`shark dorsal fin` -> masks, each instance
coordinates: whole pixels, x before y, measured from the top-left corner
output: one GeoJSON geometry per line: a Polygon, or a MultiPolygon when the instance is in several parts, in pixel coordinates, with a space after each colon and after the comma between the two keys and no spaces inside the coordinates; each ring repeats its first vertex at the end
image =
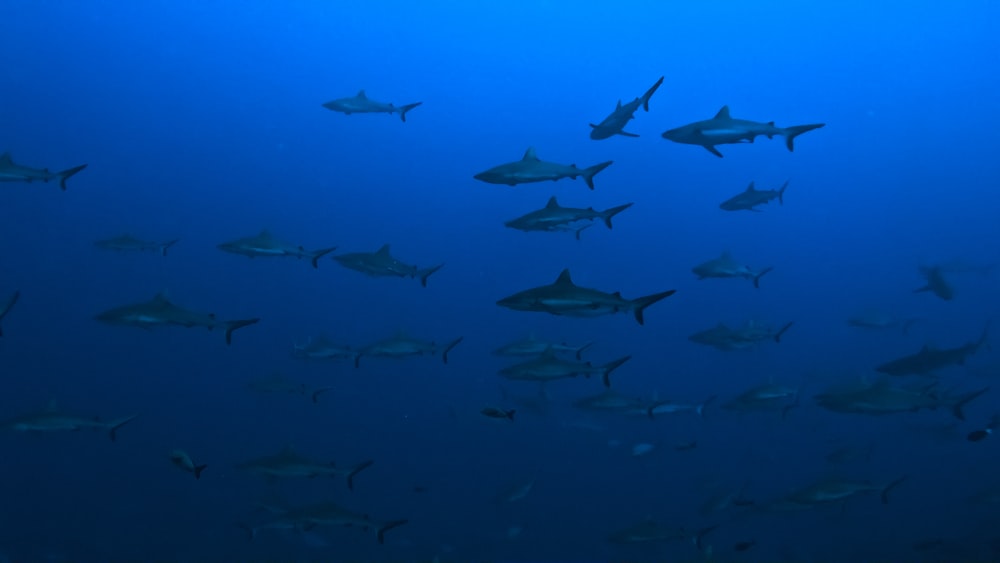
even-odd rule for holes
{"type": "Polygon", "coordinates": [[[10,152],[4,152],[0,157],[0,164],[12,164],[12,158],[10,152]]]}
{"type": "Polygon", "coordinates": [[[525,152],[522,158],[523,161],[538,161],[539,159],[536,154],[534,147],[529,147],[525,152]]]}
{"type": "Polygon", "coordinates": [[[546,347],[546,349],[541,353],[540,357],[544,359],[551,359],[555,357],[556,353],[553,347],[551,345],[546,347]]]}
{"type": "Polygon", "coordinates": [[[548,201],[545,207],[548,209],[557,208],[559,207],[556,196],[552,196],[548,201]]]}
{"type": "Polygon", "coordinates": [[[571,276],[569,269],[567,268],[562,271],[557,278],[555,282],[556,285],[574,285],[571,276]]]}
{"type": "Polygon", "coordinates": [[[384,244],[377,252],[376,250],[376,254],[383,256],[389,256],[390,254],[390,245],[388,244],[384,244]]]}
{"type": "Polygon", "coordinates": [[[730,251],[729,250],[725,250],[720,254],[719,258],[720,260],[731,261],[732,261],[732,256],[730,251]]]}
{"type": "Polygon", "coordinates": [[[272,238],[272,234],[269,230],[265,228],[260,231],[258,237],[264,239],[268,239],[272,238]]]}
{"type": "Polygon", "coordinates": [[[58,411],[58,403],[56,399],[51,399],[43,410],[43,412],[50,413],[58,411]]]}
{"type": "Polygon", "coordinates": [[[621,109],[622,105],[620,98],[617,103],[617,105],[616,109],[621,109]]]}
{"type": "Polygon", "coordinates": [[[279,452],[279,456],[292,456],[296,455],[296,450],[292,444],[286,444],[283,449],[279,452]]]}
{"type": "Polygon", "coordinates": [[[367,99],[367,97],[364,89],[361,89],[357,94],[356,98],[367,99]]]}
{"type": "Polygon", "coordinates": [[[169,294],[167,290],[162,290],[153,297],[152,301],[156,303],[169,303],[169,294]]]}
{"type": "Polygon", "coordinates": [[[745,191],[748,192],[754,192],[755,190],[755,184],[752,180],[745,191]]]}
{"type": "Polygon", "coordinates": [[[729,120],[731,119],[729,110],[728,105],[722,107],[714,117],[715,120],[729,120]]]}

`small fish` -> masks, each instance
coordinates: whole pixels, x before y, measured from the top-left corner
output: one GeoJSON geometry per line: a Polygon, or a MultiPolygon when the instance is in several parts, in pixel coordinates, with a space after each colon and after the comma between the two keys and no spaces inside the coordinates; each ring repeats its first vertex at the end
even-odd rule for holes
{"type": "Polygon", "coordinates": [[[734,550],[738,552],[743,552],[747,551],[752,548],[756,545],[756,540],[750,540],[748,541],[743,541],[739,542],[734,545],[734,550]]]}
{"type": "Polygon", "coordinates": [[[514,416],[516,412],[516,409],[505,410],[493,407],[485,407],[480,412],[485,416],[498,419],[507,419],[514,422],[514,416]]]}
{"type": "Polygon", "coordinates": [[[992,417],[988,425],[984,428],[970,432],[967,436],[968,441],[975,442],[981,441],[993,434],[995,429],[1000,428],[1000,413],[992,417]]]}
{"type": "Polygon", "coordinates": [[[631,452],[631,456],[637,457],[645,455],[653,451],[656,447],[652,444],[646,443],[637,443],[632,447],[631,452]]]}
{"type": "Polygon", "coordinates": [[[170,459],[173,464],[183,470],[192,473],[196,479],[200,479],[200,476],[203,470],[207,468],[207,464],[196,465],[185,451],[179,449],[175,449],[170,454],[170,459]]]}

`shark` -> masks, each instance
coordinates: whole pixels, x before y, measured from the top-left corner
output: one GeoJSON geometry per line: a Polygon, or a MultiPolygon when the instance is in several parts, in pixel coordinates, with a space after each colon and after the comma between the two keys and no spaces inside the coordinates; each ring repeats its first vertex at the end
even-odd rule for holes
{"type": "Polygon", "coordinates": [[[304,247],[286,242],[276,238],[266,229],[253,236],[244,237],[216,245],[221,250],[227,252],[246,256],[250,258],[261,257],[283,257],[308,258],[313,268],[318,268],[318,259],[336,250],[336,246],[311,251],[307,251],[304,247]]]}
{"type": "Polygon", "coordinates": [[[576,285],[572,280],[569,269],[564,269],[553,283],[522,291],[497,301],[497,305],[519,311],[542,312],[558,316],[589,317],[631,312],[640,325],[644,325],[644,312],[646,308],[674,294],[676,290],[670,290],[630,300],[623,298],[620,292],[609,293],[576,285]]]}
{"type": "Polygon", "coordinates": [[[691,541],[700,551],[705,548],[703,540],[705,536],[718,526],[713,526],[692,532],[683,528],[678,528],[661,525],[650,519],[612,533],[608,538],[611,543],[626,544],[672,541],[691,541]]]}
{"type": "Polygon", "coordinates": [[[835,412],[850,414],[865,414],[878,416],[906,412],[917,412],[924,409],[935,410],[941,407],[949,407],[955,418],[965,421],[964,406],[976,398],[989,391],[989,387],[958,395],[936,392],[936,384],[919,387],[905,387],[891,385],[887,376],[872,383],[865,383],[828,390],[813,397],[819,406],[835,412]]]}
{"type": "Polygon", "coordinates": [[[887,484],[876,484],[866,481],[858,481],[839,479],[825,479],[802,488],[790,494],[785,500],[792,503],[804,505],[817,505],[843,501],[856,496],[872,493],[879,493],[882,504],[888,504],[890,492],[908,478],[904,476],[896,479],[887,484]]]}
{"type": "MultiPolygon", "coordinates": [[[[548,232],[565,230],[568,225],[581,221],[592,221],[596,219],[601,219],[610,231],[612,227],[612,218],[633,205],[631,202],[602,211],[596,211],[593,207],[579,208],[563,207],[559,205],[556,197],[552,196],[543,208],[505,222],[506,227],[528,232],[533,231],[543,231],[548,232]]],[[[577,240],[579,240],[582,229],[575,230],[577,240]]]]}
{"type": "Polygon", "coordinates": [[[773,270],[773,267],[767,267],[760,270],[755,270],[734,260],[728,251],[724,251],[719,257],[709,260],[694,267],[691,271],[701,280],[707,278],[740,278],[752,280],[754,287],[759,288],[759,284],[760,278],[773,270]]]}
{"type": "Polygon", "coordinates": [[[963,365],[968,357],[974,354],[982,347],[987,344],[988,334],[988,327],[985,327],[978,341],[972,341],[954,348],[937,348],[926,345],[918,352],[887,362],[875,368],[879,372],[894,376],[917,375],[925,375],[953,365],[963,365]]]}
{"type": "Polygon", "coordinates": [[[520,184],[547,181],[555,181],[565,178],[575,179],[582,176],[589,189],[594,190],[594,176],[612,164],[614,161],[608,161],[582,169],[578,168],[575,164],[565,165],[540,160],[537,156],[534,147],[528,147],[521,160],[505,163],[474,175],[474,179],[493,184],[502,184],[513,186],[520,184]]]}
{"type": "MultiPolygon", "coordinates": [[[[4,302],[2,307],[0,307],[0,323],[2,323],[3,319],[7,316],[20,297],[20,290],[15,290],[11,296],[4,302]]],[[[2,325],[0,325],[0,337],[4,336],[3,335],[2,325]]]]}
{"type": "Polygon", "coordinates": [[[440,264],[427,268],[420,268],[416,266],[403,263],[390,254],[390,244],[385,244],[375,252],[362,252],[337,255],[333,257],[339,264],[347,268],[375,277],[402,277],[419,278],[422,287],[426,287],[428,278],[442,268],[444,264],[440,264]]]}
{"type": "Polygon", "coordinates": [[[903,334],[906,335],[912,325],[920,320],[919,318],[899,318],[879,309],[871,308],[857,313],[847,319],[847,324],[851,327],[881,330],[895,328],[901,328],[903,334]]]}
{"type": "Polygon", "coordinates": [[[509,343],[493,351],[493,355],[504,356],[526,356],[539,355],[550,349],[556,352],[570,352],[574,354],[577,360],[581,359],[582,353],[593,345],[592,341],[576,346],[571,345],[564,342],[556,342],[538,338],[534,334],[531,334],[521,339],[509,343]]]}
{"type": "Polygon", "coordinates": [[[639,135],[623,131],[624,127],[634,118],[634,114],[641,106],[647,113],[649,109],[649,100],[663,82],[665,78],[661,76],[654,85],[647,90],[643,95],[623,105],[619,99],[616,109],[598,124],[589,124],[591,128],[590,138],[594,140],[603,140],[618,134],[627,137],[638,137],[639,135]]]}
{"type": "Polygon", "coordinates": [[[249,380],[246,384],[247,389],[260,393],[274,394],[276,393],[306,395],[310,396],[313,403],[318,403],[320,395],[333,389],[333,387],[320,387],[313,389],[305,384],[291,379],[279,373],[275,373],[270,375],[249,380]]]}
{"type": "Polygon", "coordinates": [[[743,412],[766,411],[780,411],[785,414],[798,403],[799,389],[779,384],[769,382],[764,384],[757,385],[741,393],[729,401],[721,405],[724,409],[743,412]]]}
{"type": "Polygon", "coordinates": [[[649,402],[640,398],[623,395],[610,388],[599,394],[584,397],[574,401],[573,406],[578,409],[596,412],[604,412],[630,414],[648,416],[649,402]]]}
{"type": "Polygon", "coordinates": [[[646,408],[646,414],[651,419],[655,419],[656,415],[667,414],[673,414],[685,412],[692,412],[699,417],[703,417],[705,408],[718,397],[714,395],[698,403],[680,403],[669,400],[656,400],[646,408]]]}
{"type": "Polygon", "coordinates": [[[227,345],[231,344],[232,334],[235,330],[258,323],[258,318],[226,321],[218,320],[214,314],[195,311],[179,306],[170,301],[165,292],[160,292],[147,301],[116,307],[103,312],[94,318],[98,321],[113,325],[137,327],[147,329],[158,326],[204,327],[208,329],[223,328],[227,345]]]}
{"type": "Polygon", "coordinates": [[[914,290],[914,293],[926,292],[930,292],[941,299],[947,301],[953,300],[955,294],[952,286],[948,283],[943,274],[943,269],[940,267],[921,267],[920,272],[925,278],[927,283],[923,286],[914,290]]]}
{"type": "Polygon", "coordinates": [[[784,127],[777,127],[773,121],[765,123],[731,118],[729,106],[723,106],[712,119],[696,122],[663,132],[662,137],[677,143],[698,145],[720,158],[724,155],[716,149],[716,145],[725,144],[753,143],[755,138],[762,135],[770,139],[776,136],[784,136],[788,150],[793,152],[795,138],[801,134],[826,126],[822,123],[784,127]]]}
{"type": "Polygon", "coordinates": [[[95,246],[102,249],[123,252],[134,252],[153,251],[158,253],[162,256],[166,256],[168,249],[180,240],[176,239],[164,242],[157,242],[140,240],[129,234],[124,234],[114,237],[93,242],[95,246]]]}
{"type": "Polygon", "coordinates": [[[374,464],[373,460],[365,460],[353,466],[341,467],[336,465],[332,462],[328,463],[317,462],[298,453],[292,446],[288,445],[276,454],[256,458],[239,464],[237,468],[252,474],[265,476],[270,479],[287,478],[345,477],[349,489],[354,490],[354,478],[362,471],[374,464]]]}
{"type": "Polygon", "coordinates": [[[592,375],[601,375],[605,387],[611,387],[610,376],[615,370],[629,360],[631,356],[625,356],[600,366],[595,366],[589,362],[574,361],[562,359],[557,357],[554,350],[549,349],[536,358],[507,367],[500,370],[500,375],[508,379],[514,380],[543,382],[583,375],[588,378],[592,375]]]}
{"type": "Polygon", "coordinates": [[[448,353],[462,341],[464,337],[459,337],[440,346],[434,342],[417,339],[410,336],[404,331],[399,331],[392,337],[375,342],[362,348],[355,353],[355,367],[359,367],[361,357],[377,357],[400,358],[417,355],[441,353],[443,363],[448,364],[448,353]]]}
{"type": "Polygon", "coordinates": [[[759,190],[755,189],[755,183],[751,181],[746,190],[726,200],[718,206],[723,210],[730,211],[746,210],[758,212],[757,206],[766,204],[775,199],[777,199],[780,205],[783,205],[783,195],[789,183],[787,180],[778,190],[759,190]]]}
{"type": "Polygon", "coordinates": [[[103,422],[99,417],[90,417],[80,416],[62,411],[55,401],[51,401],[43,410],[25,414],[0,422],[0,429],[11,430],[21,432],[55,432],[64,431],[95,430],[106,431],[111,441],[117,441],[117,431],[126,424],[134,419],[139,415],[132,415],[103,422]]]}
{"type": "Polygon", "coordinates": [[[736,330],[720,322],[717,326],[689,335],[689,340],[696,343],[714,347],[724,351],[750,348],[765,340],[772,340],[776,343],[780,343],[782,335],[793,325],[795,321],[784,324],[777,332],[767,325],[754,321],[749,321],[736,330]]]}
{"type": "Polygon", "coordinates": [[[346,345],[337,344],[331,340],[324,334],[320,334],[317,338],[309,338],[305,344],[293,344],[292,356],[296,358],[309,359],[351,359],[355,357],[356,351],[346,345]]]}
{"type": "Polygon", "coordinates": [[[399,113],[402,121],[406,123],[406,114],[413,109],[421,105],[423,102],[418,102],[396,107],[394,104],[375,101],[368,98],[363,88],[355,96],[336,99],[322,104],[323,107],[329,110],[342,113],[349,116],[353,113],[386,113],[390,114],[399,113]]]}
{"type": "Polygon", "coordinates": [[[265,506],[270,511],[278,514],[278,519],[253,527],[243,524],[239,525],[249,533],[250,540],[254,539],[259,531],[265,529],[291,529],[301,531],[310,530],[318,526],[335,527],[359,527],[366,531],[370,528],[375,528],[378,543],[383,545],[385,532],[408,523],[405,519],[383,522],[373,520],[366,514],[357,513],[332,502],[319,502],[313,504],[292,508],[265,506]]]}
{"type": "Polygon", "coordinates": [[[65,191],[67,180],[87,167],[87,163],[54,173],[46,169],[31,168],[14,163],[9,152],[5,152],[0,157],[0,182],[25,182],[30,183],[35,181],[48,182],[52,180],[58,180],[61,190],[65,191]]]}

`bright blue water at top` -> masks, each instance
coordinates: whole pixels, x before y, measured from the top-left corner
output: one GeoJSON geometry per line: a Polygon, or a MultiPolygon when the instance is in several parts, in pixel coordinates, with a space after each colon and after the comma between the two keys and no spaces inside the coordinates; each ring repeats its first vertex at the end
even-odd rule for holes
{"type": "MultiPolygon", "coordinates": [[[[918,265],[950,260],[997,261],[997,100],[1000,45],[993,28],[1000,11],[995,2],[887,3],[414,2],[9,2],[4,3],[0,55],[0,146],[22,164],[57,169],[89,163],[62,194],[51,184],[3,184],[2,295],[20,288],[23,297],[3,324],[1,412],[14,417],[55,400],[75,413],[142,414],[112,443],[99,435],[4,435],[0,483],[0,553],[24,560],[304,558],[374,560],[592,560],[702,557],[686,543],[622,547],[605,541],[609,533],[648,518],[692,529],[720,523],[708,540],[719,560],[858,560],[864,558],[992,557],[994,507],[969,504],[967,496],[995,484],[996,445],[963,440],[997,409],[995,392],[975,402],[957,430],[945,411],[877,417],[838,415],[814,406],[811,396],[834,381],[874,376],[872,366],[930,343],[953,347],[974,338],[998,312],[995,277],[957,276],[954,302],[916,293],[918,265]],[[803,404],[786,419],[709,409],[703,421],[683,414],[656,422],[592,416],[569,407],[573,399],[602,390],[595,380],[551,384],[548,414],[521,413],[511,426],[477,414],[486,405],[518,406],[499,389],[531,397],[535,386],[501,381],[491,349],[530,332],[569,342],[597,341],[588,358],[601,363],[629,353],[634,357],[614,375],[615,388],[626,394],[696,401],[717,394],[720,402],[767,379],[802,386],[803,404]],[[370,279],[325,260],[319,266],[222,254],[214,245],[264,228],[307,247],[366,252],[389,242],[400,259],[419,264],[447,263],[425,289],[410,280],[370,279]],[[568,267],[578,283],[634,297],[673,288],[678,294],[648,310],[642,328],[625,315],[581,320],[507,311],[494,301],[516,291],[549,282],[568,267]],[[909,474],[886,507],[871,497],[787,516],[750,512],[701,515],[698,507],[717,489],[747,483],[746,495],[762,503],[832,474],[882,482],[909,474]],[[322,537],[264,532],[251,544],[234,523],[265,520],[253,503],[277,496],[299,502],[332,499],[381,519],[409,518],[378,547],[371,533],[320,530],[322,537]],[[261,317],[261,324],[237,332],[232,347],[201,329],[146,331],[104,326],[91,317],[107,308],[148,298],[162,289],[183,305],[232,318],[261,317]],[[319,333],[358,346],[401,330],[439,341],[465,336],[446,367],[434,358],[311,364],[290,359],[291,343],[319,333]],[[710,117],[728,103],[734,117],[789,124],[826,122],[787,151],[781,139],[719,147],[725,158],[659,138],[663,130],[710,117]],[[270,484],[234,469],[243,460],[277,451],[288,443],[319,459],[376,460],[350,494],[339,479],[270,484]],[[472,174],[519,157],[529,145],[545,160],[584,166],[614,159],[590,193],[580,180],[506,187],[476,182],[472,174]],[[596,224],[577,242],[568,234],[520,233],[502,223],[540,206],[553,194],[565,206],[602,208],[634,201],[610,231],[596,224]],[[730,354],[694,345],[686,336],[722,321],[736,325],[749,318],[794,326],[780,344],[730,354]],[[661,75],[665,82],[628,128],[642,137],[591,141],[588,125],[646,90],[661,75]],[[726,250],[753,266],[775,265],[757,291],[746,281],[696,281],[689,268],[726,250]],[[243,384],[273,371],[334,388],[315,406],[297,397],[251,395],[243,384]],[[319,104],[363,89],[375,100],[424,103],[407,117],[335,114],[319,104]],[[910,334],[860,332],[845,326],[847,315],[872,306],[924,319],[910,334]],[[717,205],[752,181],[767,189],[791,181],[783,206],[769,204],[762,213],[723,213],[717,205]],[[147,239],[182,239],[167,257],[101,252],[91,242],[125,232],[147,239]],[[872,461],[831,468],[823,459],[835,446],[876,442],[872,461]],[[166,454],[179,446],[210,467],[198,483],[169,464],[166,454]],[[525,501],[497,507],[492,499],[503,486],[533,478],[537,485],[525,501]],[[660,446],[646,457],[632,459],[627,450],[638,441],[660,446]],[[914,551],[911,544],[939,537],[948,541],[936,551],[914,551]],[[759,544],[744,555],[732,551],[733,543],[754,537],[759,544]],[[681,440],[699,441],[694,452],[672,451],[681,440]],[[514,541],[504,534],[514,524],[525,528],[514,541]]],[[[991,383],[976,374],[1000,372],[995,356],[985,353],[943,374],[942,388],[972,389],[991,383]]]]}

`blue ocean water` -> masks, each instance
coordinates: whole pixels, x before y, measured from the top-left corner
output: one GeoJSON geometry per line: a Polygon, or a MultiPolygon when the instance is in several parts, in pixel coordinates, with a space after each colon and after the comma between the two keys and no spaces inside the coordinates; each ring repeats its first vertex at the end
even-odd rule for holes
{"type": "MultiPolygon", "coordinates": [[[[138,413],[111,442],[103,432],[22,432],[2,421],[0,561],[265,560],[368,561],[997,561],[997,442],[966,440],[998,411],[996,389],[970,403],[961,422],[946,407],[878,416],[831,412],[812,398],[832,387],[879,381],[875,366],[930,345],[949,349],[975,340],[999,311],[996,272],[976,273],[1000,261],[996,153],[1000,6],[987,0],[948,3],[654,2],[84,2],[4,1],[0,54],[0,148],[21,165],[58,170],[88,164],[61,192],[56,182],[4,183],[1,298],[21,292],[2,324],[0,414],[11,420],[56,402],[61,410],[105,420],[138,413]],[[695,404],[714,396],[703,412],[648,417],[583,411],[573,401],[605,391],[598,376],[537,384],[505,380],[497,371],[518,361],[491,352],[529,334],[559,342],[594,343],[582,356],[596,365],[632,355],[612,376],[612,388],[624,396],[695,404]],[[324,257],[316,270],[306,260],[245,257],[222,252],[216,245],[264,230],[310,249],[337,245],[336,254],[373,251],[386,244],[406,263],[446,265],[422,287],[416,280],[367,277],[324,257]],[[642,327],[628,314],[578,318],[501,309],[496,300],[552,281],[566,267],[577,284],[634,298],[673,288],[677,294],[648,308],[642,327]],[[827,123],[786,149],[783,138],[718,146],[724,157],[660,138],[663,131],[714,116],[726,104],[737,118],[788,125],[827,123]],[[260,318],[226,343],[220,330],[117,327],[93,320],[100,312],[162,293],[178,304],[226,319],[260,318]],[[356,348],[400,332],[440,343],[463,337],[445,364],[437,357],[319,361],[292,358],[293,345],[321,335],[356,348]],[[529,146],[544,160],[584,167],[612,159],[591,192],[580,179],[509,186],[478,182],[473,174],[520,158],[529,146]],[[608,230],[599,222],[580,234],[518,232],[503,222],[543,206],[553,194],[563,206],[603,209],[632,202],[608,230]],[[247,461],[288,447],[312,458],[345,466],[373,459],[348,490],[342,476],[272,480],[238,469],[247,461]],[[375,531],[287,520],[260,508],[261,502],[300,506],[327,500],[381,522],[406,519],[378,544],[375,531]],[[795,321],[780,341],[724,352],[687,338],[720,322],[737,328],[749,320],[775,327],[795,321]],[[877,491],[840,501],[781,507],[797,490],[834,479],[871,482],[876,489],[905,476],[884,506],[877,491]],[[799,390],[799,404],[787,412],[748,413],[721,408],[745,390],[771,381],[799,390]],[[640,138],[589,139],[589,126],[648,89],[662,75],[665,81],[626,129],[640,138]],[[755,268],[774,266],[762,281],[697,279],[691,268],[725,251],[755,268]],[[406,115],[334,113],[320,105],[361,91],[378,101],[422,104],[406,115]],[[166,255],[104,251],[93,242],[125,233],[147,240],[181,239],[166,255]],[[784,197],[753,212],[718,208],[752,181],[768,190],[790,182],[784,197]],[[273,373],[328,390],[314,404],[308,395],[252,392],[246,384],[273,373]],[[908,329],[860,330],[846,320],[871,308],[916,321],[908,329]],[[920,266],[945,265],[956,296],[948,302],[923,291],[920,266]],[[624,544],[608,540],[618,531],[654,522],[677,538],[624,544]],[[198,481],[169,462],[177,447],[208,468],[198,481]],[[514,423],[481,415],[486,406],[518,410],[514,423]],[[846,463],[830,463],[827,454],[846,447],[862,453],[846,463]],[[503,499],[509,488],[530,486],[524,498],[503,499]],[[705,503],[728,494],[731,502],[710,510],[705,503]],[[690,535],[716,525],[696,547],[690,535]],[[242,526],[261,527],[251,541],[242,526]]],[[[891,381],[937,399],[994,385],[1000,362],[985,345],[965,363],[891,381]]]]}

